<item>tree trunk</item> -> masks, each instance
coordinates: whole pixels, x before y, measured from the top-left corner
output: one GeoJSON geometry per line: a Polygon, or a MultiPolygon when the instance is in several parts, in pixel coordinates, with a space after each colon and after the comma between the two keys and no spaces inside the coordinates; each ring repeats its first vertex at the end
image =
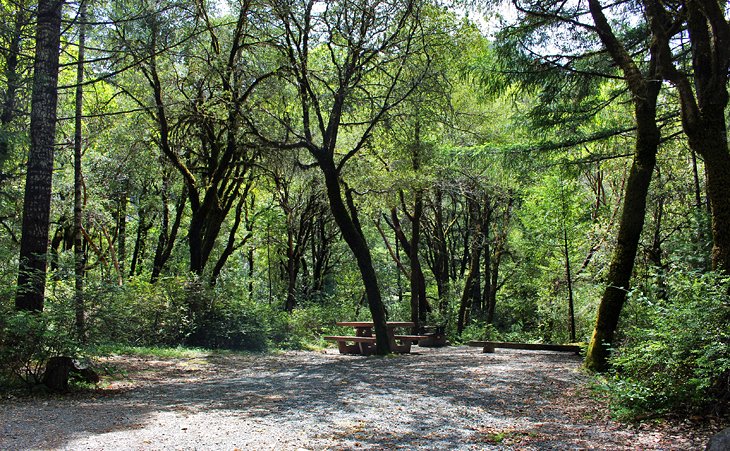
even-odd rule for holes
{"type": "MultiPolygon", "coordinates": [[[[253,301],[254,291],[254,265],[255,249],[253,245],[249,245],[246,255],[248,266],[248,271],[247,275],[248,279],[248,299],[253,301]]],[[[250,197],[250,203],[246,202],[244,214],[245,228],[250,235],[253,235],[254,223],[254,212],[256,199],[255,194],[252,193],[250,197]]]]}
{"type": "MultiPolygon", "coordinates": [[[[612,257],[606,282],[607,286],[600,303],[594,330],[587,352],[585,364],[587,368],[598,371],[607,369],[610,349],[623,305],[629,290],[638,244],[644,223],[646,208],[646,199],[655,165],[660,136],[655,120],[653,105],[636,106],[636,117],[638,125],[635,155],[626,186],[622,213],[620,218],[617,242],[612,257]]],[[[658,87],[652,91],[653,97],[646,100],[656,102],[658,87]]]]}
{"type": "Polygon", "coordinates": [[[82,136],[83,90],[84,73],[86,2],[82,2],[79,7],[79,41],[76,84],[75,115],[74,154],[74,262],[75,272],[74,276],[75,286],[74,303],[75,309],[75,324],[77,336],[82,343],[85,341],[85,316],[84,293],[85,254],[83,244],[82,226],[83,208],[82,148],[82,136]]]}
{"type": "Polygon", "coordinates": [[[471,305],[475,299],[475,295],[479,298],[479,284],[480,262],[482,243],[482,227],[478,203],[472,199],[468,199],[470,214],[469,214],[472,225],[471,239],[468,248],[469,261],[465,284],[461,300],[457,322],[457,333],[461,334],[465,328],[469,321],[468,315],[471,305]]]}
{"type": "MultiPolygon", "coordinates": [[[[417,335],[421,326],[425,324],[427,318],[427,314],[431,312],[431,308],[426,297],[426,287],[425,278],[421,264],[419,255],[421,232],[421,220],[423,213],[423,193],[419,190],[414,197],[414,210],[413,215],[406,214],[411,222],[411,241],[407,239],[400,222],[396,208],[391,209],[391,224],[396,236],[396,243],[400,245],[410,262],[408,271],[401,264],[402,272],[410,276],[410,301],[411,321],[415,324],[412,333],[417,335]]],[[[402,207],[405,213],[406,206],[404,201],[402,207]]]]}
{"type": "Polygon", "coordinates": [[[297,295],[297,278],[300,266],[299,259],[296,258],[291,251],[287,261],[287,266],[286,270],[287,274],[287,296],[284,308],[287,313],[292,313],[296,305],[297,295]]]}
{"type": "Polygon", "coordinates": [[[15,22],[13,33],[10,39],[7,51],[7,57],[5,63],[5,75],[6,85],[2,102],[2,110],[0,113],[0,182],[6,177],[2,172],[2,168],[5,161],[11,153],[10,140],[10,132],[9,127],[16,116],[16,103],[17,93],[21,85],[21,79],[18,70],[18,60],[21,50],[21,42],[23,35],[23,29],[27,23],[27,13],[19,7],[13,18],[15,22]]]}
{"type": "MultiPolygon", "coordinates": [[[[364,236],[357,226],[356,220],[351,217],[343,200],[339,177],[339,175],[334,166],[334,162],[319,155],[314,155],[319,158],[320,167],[324,175],[329,203],[332,214],[341,232],[343,238],[355,256],[364,286],[369,308],[373,321],[376,335],[380,337],[387,337],[386,315],[380,292],[374,267],[372,263],[370,250],[364,236]]],[[[390,354],[391,350],[389,340],[377,340],[376,353],[380,355],[390,354]]]]}
{"type": "Polygon", "coordinates": [[[434,221],[434,275],[436,279],[439,302],[439,310],[442,316],[446,315],[448,307],[448,298],[450,286],[449,263],[450,257],[446,240],[445,225],[443,209],[443,193],[441,188],[437,188],[435,196],[434,221]]]}
{"type": "Polygon", "coordinates": [[[140,208],[138,216],[137,231],[132,257],[130,264],[129,276],[132,277],[138,274],[141,270],[142,265],[140,263],[144,254],[145,242],[147,238],[147,234],[152,225],[151,221],[148,225],[146,222],[146,211],[140,208]]]}
{"type": "MultiPolygon", "coordinates": [[[[704,142],[695,144],[694,148],[698,149],[701,144],[704,150],[707,174],[707,191],[710,203],[712,215],[712,232],[713,236],[712,263],[713,270],[719,270],[725,273],[730,273],[730,156],[728,152],[727,137],[725,130],[715,130],[714,133],[704,133],[704,142]]],[[[689,143],[692,147],[692,138],[689,143]]]]}
{"type": "Polygon", "coordinates": [[[421,235],[421,221],[423,213],[423,194],[420,190],[415,193],[414,206],[414,211],[412,219],[411,255],[411,267],[412,285],[415,281],[415,285],[417,296],[417,315],[418,321],[414,321],[416,324],[416,332],[426,323],[428,314],[431,310],[426,294],[426,283],[419,255],[421,235]],[[413,273],[419,275],[414,279],[413,273]]]}
{"type": "Polygon", "coordinates": [[[158,279],[164,267],[172,252],[185,208],[186,200],[186,190],[184,187],[176,206],[175,216],[172,226],[169,228],[169,221],[168,200],[163,188],[162,200],[163,198],[163,218],[154,259],[150,282],[155,283],[158,279]]]}
{"type": "Polygon", "coordinates": [[[117,255],[119,266],[119,271],[123,274],[124,272],[126,256],[126,229],[127,225],[126,221],[127,217],[128,195],[126,187],[121,194],[120,192],[119,204],[117,234],[117,255]]]}
{"type": "Polygon", "coordinates": [[[251,185],[249,184],[241,197],[235,210],[233,223],[230,228],[226,245],[217,260],[212,271],[211,276],[209,281],[209,285],[214,286],[228,259],[233,253],[247,242],[251,235],[246,235],[241,241],[237,243],[236,239],[239,227],[242,221],[243,210],[246,204],[246,196],[251,185]]]}
{"type": "Polygon", "coordinates": [[[618,325],[620,314],[630,286],[630,280],[633,270],[637,248],[644,222],[646,207],[646,199],[656,159],[656,151],[658,144],[658,129],[655,143],[643,141],[641,137],[637,138],[637,148],[627,183],[617,241],[609,268],[605,290],[599,306],[594,331],[587,351],[585,364],[587,368],[597,371],[604,371],[608,366],[608,359],[615,331],[618,325]]]}
{"type": "Polygon", "coordinates": [[[682,2],[682,20],[686,20],[688,35],[691,44],[693,79],[689,79],[685,71],[677,69],[672,58],[671,38],[666,23],[675,19],[673,11],[668,11],[662,2],[654,0],[645,0],[645,7],[655,42],[659,45],[664,59],[660,74],[675,86],[679,95],[683,129],[688,138],[691,150],[704,157],[707,179],[707,192],[712,218],[713,247],[712,252],[712,268],[730,274],[730,154],[728,149],[725,110],[729,101],[728,84],[730,61],[730,24],[720,3],[714,2],[682,2]]]}
{"type": "Polygon", "coordinates": [[[575,319],[574,310],[574,301],[572,275],[570,261],[569,245],[568,241],[567,230],[564,223],[563,226],[563,247],[565,263],[565,272],[567,284],[568,294],[569,325],[571,343],[576,341],[575,319]]]}
{"type": "Polygon", "coordinates": [[[491,207],[487,203],[485,207],[488,211],[486,217],[484,234],[485,236],[483,248],[484,260],[484,287],[482,299],[482,304],[486,310],[484,317],[487,324],[492,324],[494,319],[494,307],[491,302],[492,286],[492,252],[490,243],[489,232],[492,227],[491,222],[491,207]]]}
{"type": "MultiPolygon", "coordinates": [[[[191,219],[188,228],[188,242],[190,259],[189,266],[190,273],[201,275],[203,270],[202,258],[203,238],[203,217],[199,212],[199,207],[195,209],[196,202],[191,198],[191,219]]],[[[190,196],[194,196],[198,195],[192,190],[190,196]]]]}
{"type": "Polygon", "coordinates": [[[650,49],[651,57],[649,78],[643,75],[627,51],[614,35],[598,0],[589,0],[590,9],[598,34],[609,53],[623,72],[626,84],[631,92],[637,129],[634,157],[627,181],[616,246],[611,261],[606,282],[607,286],[599,305],[595,326],[585,359],[585,366],[589,369],[602,372],[608,368],[608,359],[623,305],[630,286],[630,281],[633,271],[637,249],[644,223],[646,208],[646,199],[655,165],[661,134],[656,122],[656,102],[662,84],[658,76],[658,49],[657,42],[653,42],[650,49]]]}
{"type": "Polygon", "coordinates": [[[19,310],[39,311],[43,310],[46,273],[50,210],[58,95],[57,91],[61,21],[63,0],[39,0],[37,21],[33,87],[31,103],[31,121],[30,126],[31,144],[27,167],[19,263],[18,288],[14,306],[19,310]]]}

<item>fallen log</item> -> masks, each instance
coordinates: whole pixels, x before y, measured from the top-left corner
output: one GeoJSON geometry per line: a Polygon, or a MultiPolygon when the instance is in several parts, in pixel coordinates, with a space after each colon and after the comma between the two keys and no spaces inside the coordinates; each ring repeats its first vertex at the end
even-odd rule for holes
{"type": "Polygon", "coordinates": [[[483,353],[494,353],[496,348],[503,348],[529,350],[541,350],[565,352],[572,352],[576,354],[580,354],[580,346],[576,345],[545,344],[539,343],[514,343],[506,342],[484,341],[469,341],[468,346],[483,347],[483,353]]]}

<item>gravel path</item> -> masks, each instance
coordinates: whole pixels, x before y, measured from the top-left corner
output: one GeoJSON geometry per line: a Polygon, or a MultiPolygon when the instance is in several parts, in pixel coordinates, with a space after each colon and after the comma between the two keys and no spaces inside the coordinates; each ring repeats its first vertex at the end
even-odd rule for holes
{"type": "Polygon", "coordinates": [[[704,439],[672,428],[627,426],[611,421],[585,388],[587,377],[580,373],[580,360],[577,356],[547,352],[500,350],[493,354],[482,354],[478,348],[452,347],[437,349],[416,348],[414,354],[383,358],[338,355],[334,349],[326,352],[288,352],[274,355],[214,356],[203,358],[156,360],[127,357],[113,357],[108,363],[127,372],[125,378],[95,392],[48,398],[13,398],[0,400],[0,449],[147,450],[189,449],[254,450],[391,449],[465,450],[480,449],[701,449],[704,439]]]}

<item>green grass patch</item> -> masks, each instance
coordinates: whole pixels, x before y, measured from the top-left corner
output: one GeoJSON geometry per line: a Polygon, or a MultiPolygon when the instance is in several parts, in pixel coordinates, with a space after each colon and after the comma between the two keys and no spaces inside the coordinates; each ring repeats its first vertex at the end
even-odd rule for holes
{"type": "Polygon", "coordinates": [[[124,355],[142,357],[169,358],[201,358],[209,356],[213,354],[223,354],[227,352],[217,351],[202,348],[174,347],[141,346],[119,345],[105,345],[90,349],[91,354],[100,356],[109,355],[124,355]]]}

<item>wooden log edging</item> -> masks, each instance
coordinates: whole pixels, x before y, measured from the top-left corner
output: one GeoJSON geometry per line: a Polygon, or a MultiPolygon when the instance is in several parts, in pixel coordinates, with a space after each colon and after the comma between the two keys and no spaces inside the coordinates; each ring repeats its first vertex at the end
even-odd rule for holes
{"type": "Polygon", "coordinates": [[[496,348],[503,348],[529,350],[540,350],[564,352],[572,352],[576,354],[580,354],[581,347],[577,345],[571,345],[527,343],[514,343],[506,342],[484,341],[470,341],[467,345],[477,347],[483,347],[483,353],[494,353],[496,348]]]}

